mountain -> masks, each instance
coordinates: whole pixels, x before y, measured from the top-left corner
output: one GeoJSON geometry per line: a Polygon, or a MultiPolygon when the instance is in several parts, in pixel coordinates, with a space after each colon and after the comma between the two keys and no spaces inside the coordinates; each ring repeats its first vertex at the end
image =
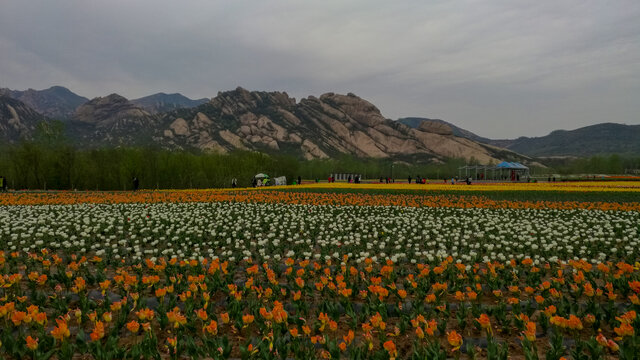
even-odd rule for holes
{"type": "Polygon", "coordinates": [[[152,114],[161,113],[183,108],[192,108],[205,103],[210,99],[205,98],[193,100],[179,93],[167,94],[162,92],[137,99],[130,100],[132,103],[139,106],[152,114]]]}
{"type": "Polygon", "coordinates": [[[351,154],[359,157],[434,160],[455,157],[470,159],[474,158],[482,162],[496,161],[505,157],[523,159],[514,153],[456,136],[449,132],[434,128],[425,127],[414,129],[400,123],[384,118],[374,105],[352,94],[343,95],[328,93],[318,97],[311,96],[298,102],[283,92],[250,92],[240,87],[235,90],[220,93],[209,102],[192,109],[184,109],[164,114],[160,120],[161,125],[153,139],[168,147],[228,152],[234,149],[245,149],[269,152],[284,152],[296,154],[307,159],[332,157],[341,154],[351,154]]]}
{"type": "MultiPolygon", "coordinates": [[[[241,87],[231,91],[221,92],[208,102],[192,107],[192,101],[178,94],[168,95],[159,94],[132,102],[117,94],[92,99],[78,106],[66,123],[66,134],[80,147],[150,145],[170,149],[182,149],[225,153],[238,149],[277,154],[288,154],[307,159],[329,158],[346,154],[364,158],[391,158],[399,160],[425,162],[456,158],[475,159],[483,163],[505,160],[527,162],[527,158],[507,150],[484,144],[456,135],[454,128],[441,121],[423,121],[415,128],[385,118],[373,104],[351,93],[346,95],[327,93],[317,97],[311,96],[297,101],[284,92],[247,91],[241,87]],[[169,103],[173,111],[155,113],[169,103]]],[[[5,97],[5,102],[9,102],[3,124],[5,128],[13,127],[5,136],[13,141],[32,132],[33,124],[45,118],[19,101],[5,97]],[[30,123],[21,120],[34,118],[30,123]]]]}
{"type": "Polygon", "coordinates": [[[0,94],[0,141],[12,143],[24,139],[28,139],[33,137],[36,131],[38,124],[47,120],[44,116],[34,110],[22,102],[13,98],[6,96],[0,94]]]}
{"type": "Polygon", "coordinates": [[[477,142],[486,143],[491,143],[492,140],[484,137],[479,136],[472,132],[458,127],[453,124],[443,120],[437,119],[433,119],[417,117],[407,117],[405,118],[399,118],[397,121],[406,125],[413,128],[417,128],[424,122],[431,122],[443,124],[451,128],[453,135],[469,139],[477,142]]]}
{"type": "Polygon", "coordinates": [[[613,123],[602,123],[569,131],[565,130],[552,131],[549,135],[541,137],[523,137],[513,140],[495,140],[491,142],[495,145],[502,146],[513,151],[531,156],[576,156],[580,157],[609,154],[621,154],[640,155],[640,125],[628,125],[613,123]]]}
{"type": "Polygon", "coordinates": [[[397,121],[413,128],[418,128],[422,126],[437,126],[434,124],[442,124],[450,128],[453,135],[469,139],[481,143],[491,145],[531,157],[549,157],[562,156],[583,157],[596,155],[617,154],[640,155],[640,125],[628,125],[613,123],[603,123],[572,130],[556,130],[545,136],[539,137],[522,137],[515,139],[490,139],[479,136],[469,131],[456,126],[443,120],[413,117],[397,119],[397,121]]]}
{"type": "Polygon", "coordinates": [[[24,103],[41,114],[54,119],[66,120],[70,119],[77,108],[82,104],[90,100],[76,94],[64,87],[58,86],[54,86],[47,89],[41,90],[30,89],[23,91],[19,91],[7,89],[0,89],[0,93],[18,100],[24,103]]]}
{"type": "Polygon", "coordinates": [[[156,126],[157,118],[118,94],[112,94],[105,97],[97,97],[78,107],[68,125],[68,132],[75,141],[82,144],[99,145],[133,145],[140,144],[145,136],[156,126]]]}

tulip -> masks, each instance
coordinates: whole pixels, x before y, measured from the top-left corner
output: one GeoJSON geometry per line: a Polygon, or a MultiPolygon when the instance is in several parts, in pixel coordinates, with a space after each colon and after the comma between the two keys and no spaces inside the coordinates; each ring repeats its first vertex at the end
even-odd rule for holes
{"type": "Polygon", "coordinates": [[[30,350],[35,351],[38,347],[38,338],[35,338],[35,339],[30,336],[27,336],[26,341],[26,345],[30,350]]]}

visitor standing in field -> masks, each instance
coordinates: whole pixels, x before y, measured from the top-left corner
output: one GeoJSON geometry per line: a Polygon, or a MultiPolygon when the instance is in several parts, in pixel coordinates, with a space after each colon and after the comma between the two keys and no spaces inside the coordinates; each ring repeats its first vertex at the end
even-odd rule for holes
{"type": "Polygon", "coordinates": [[[236,188],[237,186],[237,179],[235,178],[233,178],[231,182],[231,184],[232,188],[236,188]]]}
{"type": "Polygon", "coordinates": [[[299,186],[300,184],[301,186],[302,182],[301,176],[298,176],[298,181],[297,182],[299,186]]]}
{"type": "Polygon", "coordinates": [[[139,181],[137,177],[134,177],[133,180],[133,191],[137,191],[139,187],[139,181]]]}

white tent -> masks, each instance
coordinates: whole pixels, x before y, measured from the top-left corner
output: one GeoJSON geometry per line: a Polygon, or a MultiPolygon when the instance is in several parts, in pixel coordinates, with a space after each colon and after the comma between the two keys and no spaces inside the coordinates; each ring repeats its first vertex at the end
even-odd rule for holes
{"type": "Polygon", "coordinates": [[[286,177],[282,176],[274,179],[274,181],[276,186],[284,185],[288,184],[286,182],[286,177]]]}

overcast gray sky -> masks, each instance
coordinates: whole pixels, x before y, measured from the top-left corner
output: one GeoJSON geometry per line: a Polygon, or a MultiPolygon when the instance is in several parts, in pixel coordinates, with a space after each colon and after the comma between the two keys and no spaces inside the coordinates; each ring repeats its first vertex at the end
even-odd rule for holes
{"type": "Polygon", "coordinates": [[[440,118],[489,138],[545,135],[555,129],[571,129],[601,122],[640,123],[640,0],[529,0],[432,0],[398,1],[358,0],[238,0],[218,1],[118,0],[102,1],[0,0],[0,86],[19,90],[62,85],[89,98],[116,92],[131,99],[157,92],[180,92],[192,98],[216,96],[217,92],[241,86],[251,90],[279,90],[298,98],[330,92],[352,92],[376,104],[387,118],[412,116],[440,118]]]}

